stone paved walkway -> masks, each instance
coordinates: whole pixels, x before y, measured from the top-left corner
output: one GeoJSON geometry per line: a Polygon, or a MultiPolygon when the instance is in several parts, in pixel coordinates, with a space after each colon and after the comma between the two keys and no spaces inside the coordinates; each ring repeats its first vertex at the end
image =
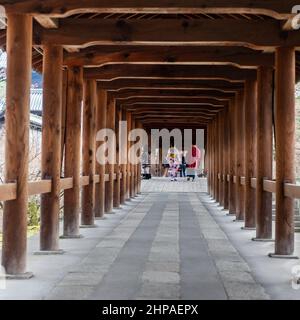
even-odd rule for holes
{"type": "Polygon", "coordinates": [[[205,208],[200,202],[197,194],[153,193],[146,196],[125,219],[92,250],[74,269],[69,271],[65,276],[46,297],[47,299],[143,299],[269,299],[263,289],[253,278],[248,266],[232,245],[205,208]]]}
{"type": "Polygon", "coordinates": [[[28,269],[34,273],[34,278],[26,281],[8,281],[6,290],[0,290],[0,299],[132,299],[270,299],[264,289],[256,280],[253,272],[224,232],[215,216],[219,217],[221,213],[209,210],[215,206],[209,203],[208,195],[199,191],[205,191],[205,180],[200,179],[195,182],[171,182],[166,179],[156,179],[143,182],[143,194],[129,202],[120,210],[115,210],[115,214],[106,215],[105,220],[96,220],[97,228],[82,229],[83,239],[61,240],[61,247],[67,253],[57,256],[36,256],[32,253],[38,249],[38,235],[29,240],[28,261],[28,269]],[[161,190],[155,192],[155,188],[161,190]],[[198,193],[194,192],[198,187],[198,193]]]}

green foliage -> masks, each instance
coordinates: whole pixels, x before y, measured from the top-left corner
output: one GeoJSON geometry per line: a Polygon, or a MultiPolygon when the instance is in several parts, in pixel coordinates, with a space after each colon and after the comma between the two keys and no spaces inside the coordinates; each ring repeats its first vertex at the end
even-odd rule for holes
{"type": "Polygon", "coordinates": [[[38,226],[40,221],[40,206],[37,200],[30,200],[28,206],[28,226],[38,226]]]}

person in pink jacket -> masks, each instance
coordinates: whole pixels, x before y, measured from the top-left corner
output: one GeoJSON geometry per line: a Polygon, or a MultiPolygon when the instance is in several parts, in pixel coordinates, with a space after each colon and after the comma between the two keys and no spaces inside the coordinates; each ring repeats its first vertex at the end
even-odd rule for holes
{"type": "Polygon", "coordinates": [[[194,181],[196,176],[197,170],[199,167],[201,159],[201,151],[196,145],[192,145],[188,153],[187,160],[187,172],[188,182],[191,178],[193,182],[194,181]]]}

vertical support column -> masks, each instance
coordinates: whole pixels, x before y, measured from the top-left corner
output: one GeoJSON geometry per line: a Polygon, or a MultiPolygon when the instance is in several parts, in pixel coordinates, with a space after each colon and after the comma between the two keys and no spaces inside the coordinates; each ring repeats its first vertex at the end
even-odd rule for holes
{"type": "MultiPolygon", "coordinates": [[[[108,213],[112,213],[113,211],[113,203],[114,183],[114,179],[115,157],[115,141],[111,140],[108,146],[110,148],[110,152],[112,156],[111,162],[106,165],[107,172],[109,175],[109,181],[106,182],[105,189],[105,212],[108,213]]],[[[115,99],[109,94],[108,93],[107,104],[107,129],[115,130],[115,120],[116,106],[115,99]]]]}
{"type": "Polygon", "coordinates": [[[219,202],[222,207],[223,205],[224,196],[223,194],[224,190],[223,189],[223,175],[224,171],[223,164],[223,148],[224,148],[223,144],[223,140],[224,122],[224,115],[223,111],[219,113],[219,137],[218,135],[219,142],[219,172],[220,176],[219,177],[219,202]]]}
{"type": "Polygon", "coordinates": [[[81,125],[83,78],[83,69],[80,67],[72,67],[68,69],[68,96],[66,120],[66,134],[65,157],[65,178],[73,178],[73,188],[64,191],[64,231],[63,238],[76,238],[80,237],[79,231],[80,189],[80,171],[81,149],[81,125]]]}
{"type": "MultiPolygon", "coordinates": [[[[132,181],[131,176],[132,172],[131,169],[131,165],[128,158],[128,152],[131,145],[132,144],[128,141],[127,147],[128,145],[127,152],[127,190],[127,199],[130,199],[132,196],[132,189],[131,185],[132,181]]],[[[132,126],[132,117],[131,113],[127,111],[126,114],[127,125],[128,135],[131,130],[132,126]]]]}
{"type": "MultiPolygon", "coordinates": [[[[131,188],[130,193],[132,198],[134,198],[136,196],[135,191],[135,165],[133,164],[131,164],[131,188]]],[[[135,128],[135,120],[132,116],[131,125],[131,130],[134,130],[135,128]]],[[[133,144],[131,141],[130,146],[130,148],[133,144]]]]}
{"type": "Polygon", "coordinates": [[[265,179],[272,180],[273,142],[272,126],[273,124],[272,114],[273,112],[272,108],[273,84],[273,69],[266,67],[259,67],[258,72],[258,85],[257,108],[257,132],[256,179],[256,239],[253,240],[268,240],[272,238],[272,194],[263,190],[263,180],[265,179]]]}
{"type": "MultiPolygon", "coordinates": [[[[142,188],[141,184],[142,182],[141,173],[142,175],[141,168],[142,170],[141,164],[142,166],[141,160],[142,154],[142,150],[139,150],[138,152],[139,162],[137,166],[137,182],[138,184],[137,189],[137,193],[140,194],[141,194],[141,186],[142,188]]],[[[141,122],[138,122],[138,127],[139,129],[143,129],[143,126],[141,122]]]]}
{"type": "MultiPolygon", "coordinates": [[[[128,197],[127,194],[127,162],[126,164],[127,158],[127,142],[128,144],[127,137],[127,128],[126,131],[125,138],[123,135],[118,139],[122,140],[122,142],[120,151],[122,155],[122,163],[121,165],[122,177],[120,189],[120,203],[123,205],[128,197]]],[[[124,110],[120,110],[120,120],[125,121],[126,121],[126,114],[124,110]]]]}
{"type": "Polygon", "coordinates": [[[67,100],[68,80],[68,73],[67,69],[64,69],[63,71],[62,90],[62,107],[61,126],[61,172],[63,172],[63,167],[65,144],[65,138],[66,124],[66,120],[67,100]]]}
{"type": "Polygon", "coordinates": [[[116,143],[116,161],[115,168],[116,180],[114,180],[114,188],[113,205],[116,209],[120,207],[120,190],[121,184],[120,167],[120,163],[119,159],[120,151],[119,131],[119,121],[121,118],[121,111],[119,108],[116,110],[115,123],[116,143]]]}
{"type": "Polygon", "coordinates": [[[231,102],[230,100],[229,111],[229,141],[230,145],[229,150],[229,174],[230,178],[228,182],[229,188],[229,214],[231,215],[235,215],[236,211],[235,191],[235,187],[234,183],[233,178],[235,174],[235,120],[234,122],[235,116],[234,118],[235,112],[235,102],[233,99],[231,102]]]}
{"type": "Polygon", "coordinates": [[[295,48],[283,47],[276,49],[276,100],[275,121],[276,143],[276,221],[275,244],[275,255],[280,256],[292,255],[294,251],[294,199],[289,198],[284,196],[284,183],[295,183],[295,65],[295,48]]]}
{"type": "Polygon", "coordinates": [[[29,273],[25,273],[26,267],[27,235],[27,212],[28,190],[29,134],[29,114],[31,71],[32,47],[32,17],[28,15],[23,15],[7,14],[7,77],[6,100],[6,115],[5,170],[5,183],[17,183],[16,199],[4,202],[3,231],[2,256],[2,264],[7,274],[12,276],[28,278],[33,275],[29,273]]]}
{"type": "Polygon", "coordinates": [[[209,187],[210,195],[213,196],[213,120],[209,125],[209,137],[210,135],[209,142],[209,155],[210,153],[209,160],[209,177],[210,183],[209,182],[210,189],[209,187]]]}
{"type": "Polygon", "coordinates": [[[40,242],[40,251],[48,254],[51,252],[55,253],[62,252],[59,248],[59,223],[60,201],[60,188],[61,166],[61,140],[62,106],[62,72],[63,48],[60,46],[47,45],[42,48],[44,53],[43,60],[43,71],[44,75],[43,82],[43,118],[42,141],[42,160],[41,171],[42,179],[50,179],[52,183],[51,186],[51,192],[46,194],[41,194],[41,219],[40,242]]]}
{"type": "MultiPolygon", "coordinates": [[[[99,183],[95,187],[95,218],[103,218],[105,211],[105,163],[104,165],[105,159],[105,154],[101,152],[101,153],[96,152],[96,174],[99,175],[99,183]]],[[[106,128],[106,119],[107,115],[106,111],[107,103],[107,91],[100,88],[98,88],[97,93],[98,100],[96,114],[96,122],[97,132],[106,128]]],[[[96,141],[96,148],[98,149],[105,142],[101,141],[96,141]]]]}
{"type": "Polygon", "coordinates": [[[256,227],[256,223],[255,219],[256,215],[255,211],[256,207],[255,200],[256,202],[256,193],[255,189],[251,187],[251,178],[255,178],[256,168],[256,125],[257,103],[257,80],[247,80],[245,86],[245,153],[245,176],[246,180],[245,191],[245,229],[253,229],[256,227]]]}
{"type": "Polygon", "coordinates": [[[218,202],[220,201],[219,184],[219,120],[220,114],[218,114],[215,120],[215,187],[216,197],[215,195],[216,202],[218,202]]]}
{"type": "Polygon", "coordinates": [[[223,190],[223,205],[224,209],[228,209],[229,205],[228,201],[229,195],[229,184],[227,180],[227,176],[229,173],[229,160],[228,162],[229,156],[229,126],[228,128],[229,119],[228,106],[226,106],[224,110],[224,116],[223,137],[223,160],[224,174],[224,178],[223,185],[224,183],[223,190]]]}
{"type": "MultiPolygon", "coordinates": [[[[236,147],[235,151],[236,153],[236,186],[235,184],[236,190],[236,217],[237,221],[243,221],[245,213],[245,187],[241,183],[241,177],[245,176],[245,96],[243,91],[239,91],[236,95],[235,116],[236,140],[236,147]]],[[[255,134],[253,131],[253,135],[255,134]]]]}
{"type": "Polygon", "coordinates": [[[82,187],[82,193],[81,206],[82,210],[81,215],[81,223],[82,227],[95,227],[95,222],[94,206],[95,200],[95,183],[94,179],[95,173],[95,154],[96,140],[95,136],[96,130],[96,118],[95,118],[97,106],[97,87],[96,80],[85,80],[83,87],[83,119],[82,150],[82,176],[89,176],[89,184],[82,187]]]}

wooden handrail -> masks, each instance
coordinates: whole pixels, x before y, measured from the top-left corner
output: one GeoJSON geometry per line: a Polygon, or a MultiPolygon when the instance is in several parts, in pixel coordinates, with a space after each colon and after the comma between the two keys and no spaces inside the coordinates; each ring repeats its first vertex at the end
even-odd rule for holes
{"type": "Polygon", "coordinates": [[[246,185],[246,178],[244,177],[240,177],[240,184],[242,185],[246,185]]]}
{"type": "Polygon", "coordinates": [[[275,193],[276,191],[276,182],[271,180],[264,180],[263,185],[263,190],[268,192],[275,193]]]}
{"type": "Polygon", "coordinates": [[[0,201],[5,201],[12,200],[16,199],[17,185],[16,183],[9,183],[7,184],[1,184],[0,187],[0,201]]]}
{"type": "Polygon", "coordinates": [[[254,189],[256,189],[256,186],[257,182],[256,178],[251,178],[251,182],[249,183],[251,183],[251,187],[254,189]]]}

